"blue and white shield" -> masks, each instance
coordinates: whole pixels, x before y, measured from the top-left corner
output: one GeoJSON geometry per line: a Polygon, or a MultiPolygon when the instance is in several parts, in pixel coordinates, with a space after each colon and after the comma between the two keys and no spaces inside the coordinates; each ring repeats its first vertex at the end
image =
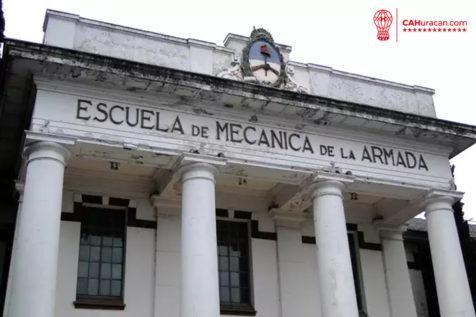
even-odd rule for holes
{"type": "Polygon", "coordinates": [[[250,69],[252,73],[259,82],[269,84],[273,84],[277,82],[279,78],[281,70],[281,62],[279,53],[275,47],[266,41],[258,40],[251,45],[249,52],[249,59],[250,69]]]}

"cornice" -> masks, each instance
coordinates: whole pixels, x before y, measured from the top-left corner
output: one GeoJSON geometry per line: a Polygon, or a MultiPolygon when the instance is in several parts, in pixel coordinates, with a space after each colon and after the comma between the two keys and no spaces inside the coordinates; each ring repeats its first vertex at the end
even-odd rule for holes
{"type": "Polygon", "coordinates": [[[42,64],[49,63],[61,65],[68,67],[91,70],[113,76],[125,77],[132,77],[138,80],[144,80],[160,82],[167,85],[200,91],[209,91],[230,96],[275,102],[295,107],[297,111],[304,109],[315,111],[322,111],[334,114],[380,122],[412,129],[416,129],[460,139],[462,144],[450,154],[450,158],[457,154],[474,143],[476,139],[476,126],[387,109],[374,107],[369,105],[351,102],[303,93],[298,93],[270,87],[265,87],[250,83],[243,82],[159,66],[151,65],[67,49],[16,40],[6,39],[4,47],[4,58],[7,64],[10,59],[23,59],[36,61],[42,64]]]}

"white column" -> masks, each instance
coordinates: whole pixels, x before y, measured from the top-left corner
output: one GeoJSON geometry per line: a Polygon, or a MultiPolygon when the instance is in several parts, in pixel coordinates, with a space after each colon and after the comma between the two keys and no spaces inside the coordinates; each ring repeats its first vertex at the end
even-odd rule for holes
{"type": "Polygon", "coordinates": [[[54,316],[59,236],[61,213],[64,167],[69,154],[68,150],[59,144],[48,142],[38,142],[27,147],[25,151],[27,158],[26,175],[21,216],[16,231],[16,240],[14,244],[15,264],[14,274],[11,279],[8,313],[8,317],[49,317],[54,316]]]}
{"type": "Polygon", "coordinates": [[[454,218],[452,206],[454,198],[450,196],[436,195],[432,195],[426,202],[426,216],[428,223],[428,233],[433,266],[440,310],[441,317],[474,317],[475,313],[470,291],[458,235],[454,218]]]}
{"type": "Polygon", "coordinates": [[[217,254],[216,222],[215,213],[215,187],[214,176],[217,171],[212,165],[205,163],[191,163],[181,168],[182,192],[182,217],[181,252],[182,270],[181,293],[181,317],[219,317],[220,311],[217,254]]]}
{"type": "Polygon", "coordinates": [[[358,317],[358,311],[347,233],[345,216],[344,212],[342,191],[344,187],[345,178],[342,176],[342,181],[333,179],[318,179],[317,181],[313,199],[314,217],[317,251],[318,275],[322,312],[322,317],[358,317]]]}
{"type": "MultiPolygon", "coordinates": [[[[301,225],[306,219],[306,215],[299,212],[282,212],[273,208],[269,213],[271,217],[275,222],[277,237],[277,253],[279,281],[279,290],[281,309],[280,317],[293,317],[297,316],[296,307],[307,307],[302,311],[320,311],[319,298],[310,300],[310,291],[308,285],[313,284],[314,280],[306,280],[306,273],[308,265],[302,244],[302,236],[301,225]]],[[[315,289],[317,290],[319,284],[315,283],[315,289]]]]}
{"type": "Polygon", "coordinates": [[[397,317],[403,316],[408,317],[416,317],[417,313],[410,279],[405,251],[403,242],[402,231],[405,227],[382,227],[380,228],[381,243],[382,241],[385,274],[387,285],[388,295],[390,303],[391,317],[397,317]]]}

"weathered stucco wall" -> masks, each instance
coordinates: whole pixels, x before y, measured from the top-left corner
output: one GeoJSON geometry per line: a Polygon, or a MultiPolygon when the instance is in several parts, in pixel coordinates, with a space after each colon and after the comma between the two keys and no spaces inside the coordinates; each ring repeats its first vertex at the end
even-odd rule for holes
{"type": "Polygon", "coordinates": [[[44,133],[53,133],[91,140],[107,140],[109,144],[126,142],[159,149],[165,146],[178,154],[200,148],[202,153],[222,153],[229,159],[238,160],[246,164],[250,161],[293,169],[301,168],[316,170],[334,163],[344,170],[351,170],[354,176],[379,179],[400,184],[410,183],[437,188],[447,188],[452,178],[448,162],[448,149],[437,145],[410,140],[382,130],[377,133],[362,132],[357,128],[344,130],[331,126],[308,125],[304,130],[298,126],[304,121],[299,116],[293,119],[276,115],[259,115],[259,122],[252,122],[253,111],[249,109],[233,109],[202,103],[200,107],[207,110],[203,111],[180,101],[171,105],[167,100],[142,94],[138,100],[137,94],[126,94],[118,90],[94,89],[60,83],[36,80],[38,88],[30,131],[44,133]],[[264,144],[259,145],[258,138],[263,133],[271,135],[272,131],[288,135],[297,134],[297,150],[264,144]],[[141,128],[139,124],[132,126],[127,124],[126,119],[125,106],[137,113],[147,111],[155,111],[154,118],[160,114],[158,122],[148,121],[163,130],[141,128]],[[118,104],[124,111],[116,109],[114,114],[122,123],[117,125],[110,120],[102,119],[103,114],[97,108],[102,103],[111,114],[113,105],[118,104]],[[226,126],[225,132],[230,129],[232,123],[241,126],[239,133],[242,140],[234,142],[222,132],[216,132],[226,126]],[[194,136],[191,129],[192,125],[206,126],[210,134],[208,138],[194,136]],[[171,127],[177,117],[184,131],[172,131],[171,127]],[[244,132],[249,125],[255,131],[247,135],[254,140],[246,142],[244,132]],[[330,156],[321,150],[326,146],[333,146],[335,153],[330,156]],[[407,151],[409,156],[408,163],[403,162],[407,151]],[[384,151],[388,152],[389,158],[385,160],[384,151]],[[348,158],[351,150],[354,157],[348,158]]]}
{"type": "MultiPolygon", "coordinates": [[[[75,309],[73,303],[76,298],[76,292],[80,235],[80,222],[62,221],[61,224],[56,297],[56,317],[84,317],[93,315],[102,317],[119,316],[145,316],[153,317],[154,307],[155,241],[155,230],[142,228],[128,227],[126,235],[127,236],[125,261],[126,267],[124,285],[124,301],[127,307],[122,311],[107,310],[75,309]]],[[[63,212],[73,212],[73,194],[69,191],[65,191],[63,198],[63,212]]],[[[137,209],[137,217],[147,219],[151,209],[139,201],[137,209]]]]}
{"type": "MultiPolygon", "coordinates": [[[[180,317],[180,252],[181,222],[179,206],[162,206],[157,216],[157,230],[131,227],[127,228],[126,265],[124,290],[126,309],[122,311],[75,309],[73,305],[76,294],[76,285],[80,232],[80,222],[62,221],[60,243],[56,313],[56,317],[83,316],[129,316],[180,317]]],[[[277,241],[252,238],[251,246],[252,256],[253,298],[258,317],[278,316],[289,317],[320,317],[319,287],[315,244],[302,243],[302,236],[313,236],[312,219],[307,220],[298,227],[275,226],[267,211],[267,200],[257,197],[219,192],[217,196],[217,208],[233,209],[253,212],[252,219],[259,220],[259,230],[263,232],[277,232],[277,241]]],[[[383,265],[382,251],[359,249],[357,253],[364,303],[364,309],[370,316],[389,317],[389,310],[383,265]]],[[[134,199],[137,206],[137,219],[154,220],[154,211],[148,199],[134,199]]],[[[74,195],[72,191],[66,189],[63,200],[63,212],[72,212],[74,195]]],[[[102,194],[108,191],[105,187],[102,194]]]]}
{"type": "MultiPolygon", "coordinates": [[[[56,305],[56,317],[83,316],[100,316],[104,317],[117,316],[153,316],[180,317],[180,250],[181,222],[179,210],[174,207],[162,207],[157,218],[157,230],[131,227],[127,229],[125,282],[124,283],[124,302],[126,306],[125,311],[105,310],[77,309],[72,306],[76,296],[80,226],[80,222],[62,221],[61,228],[56,305]]],[[[257,316],[279,316],[279,285],[277,273],[276,248],[276,241],[259,239],[253,239],[251,244],[254,299],[255,308],[258,312],[257,316]]],[[[262,219],[260,229],[269,232],[274,227],[265,210],[266,200],[260,199],[245,199],[236,195],[231,199],[227,199],[230,195],[221,193],[217,198],[217,208],[226,208],[240,200],[244,202],[241,206],[241,210],[254,210],[253,219],[262,219]]],[[[135,199],[138,219],[151,220],[153,209],[147,199],[135,199]]],[[[63,201],[63,212],[73,212],[73,204],[74,196],[71,191],[65,190],[63,201]]]]}

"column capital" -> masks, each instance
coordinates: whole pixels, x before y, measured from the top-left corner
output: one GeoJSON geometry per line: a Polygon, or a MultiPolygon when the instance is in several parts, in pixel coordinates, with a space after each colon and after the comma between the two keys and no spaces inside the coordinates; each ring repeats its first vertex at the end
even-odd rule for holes
{"type": "Polygon", "coordinates": [[[16,180],[15,183],[15,188],[19,196],[18,198],[18,202],[21,203],[23,202],[23,197],[25,184],[19,180],[16,180]]]}
{"type": "Polygon", "coordinates": [[[335,172],[319,171],[319,172],[315,174],[313,180],[311,181],[315,184],[322,182],[329,181],[336,181],[345,184],[353,183],[355,178],[356,177],[350,174],[344,174],[335,172]]]}
{"type": "Polygon", "coordinates": [[[24,186],[25,186],[24,182],[20,181],[21,180],[16,180],[15,183],[15,188],[18,193],[22,195],[24,190],[24,186]]]}
{"type": "Polygon", "coordinates": [[[157,214],[158,215],[165,215],[170,216],[179,215],[181,212],[181,205],[180,200],[173,199],[161,197],[160,195],[151,195],[149,199],[157,214]]]}
{"type": "Polygon", "coordinates": [[[178,161],[178,165],[182,166],[193,163],[206,163],[212,165],[216,167],[221,167],[226,166],[227,163],[227,159],[225,158],[208,155],[192,153],[184,153],[179,157],[178,161]]]}
{"type": "Polygon", "coordinates": [[[378,231],[380,236],[382,239],[391,240],[403,241],[403,233],[407,230],[408,226],[404,225],[400,226],[394,226],[382,224],[377,224],[376,227],[378,231]]]}
{"type": "Polygon", "coordinates": [[[179,176],[182,181],[193,178],[205,178],[213,180],[218,173],[218,167],[226,166],[226,159],[217,157],[214,157],[191,153],[185,153],[180,157],[178,165],[179,165],[177,171],[179,176]]]}
{"type": "Polygon", "coordinates": [[[15,183],[15,188],[19,195],[22,196],[24,192],[24,189],[25,185],[24,181],[18,180],[16,180],[15,183]]]}
{"type": "Polygon", "coordinates": [[[346,185],[353,182],[355,178],[351,175],[348,175],[336,173],[323,172],[319,172],[314,178],[312,182],[313,192],[313,198],[320,196],[331,195],[342,197],[342,192],[346,185]]]}
{"type": "Polygon", "coordinates": [[[291,212],[283,211],[276,208],[272,208],[269,212],[270,217],[274,220],[277,226],[293,228],[300,228],[302,223],[308,219],[310,219],[309,215],[301,212],[291,212]]]}
{"type": "Polygon", "coordinates": [[[214,181],[215,177],[218,173],[218,169],[214,166],[208,163],[189,163],[181,166],[178,171],[179,175],[182,182],[190,179],[199,178],[208,179],[214,181]]]}
{"type": "Polygon", "coordinates": [[[436,190],[436,189],[428,192],[423,199],[423,203],[425,211],[427,214],[434,211],[439,210],[450,210],[452,213],[452,206],[455,202],[463,197],[464,193],[456,191],[448,190],[436,190]]]}
{"type": "Polygon", "coordinates": [[[49,159],[56,160],[65,166],[70,156],[70,152],[67,148],[62,145],[58,143],[46,141],[39,141],[27,145],[24,150],[24,155],[27,159],[27,164],[34,160],[43,159],[49,159]]]}

